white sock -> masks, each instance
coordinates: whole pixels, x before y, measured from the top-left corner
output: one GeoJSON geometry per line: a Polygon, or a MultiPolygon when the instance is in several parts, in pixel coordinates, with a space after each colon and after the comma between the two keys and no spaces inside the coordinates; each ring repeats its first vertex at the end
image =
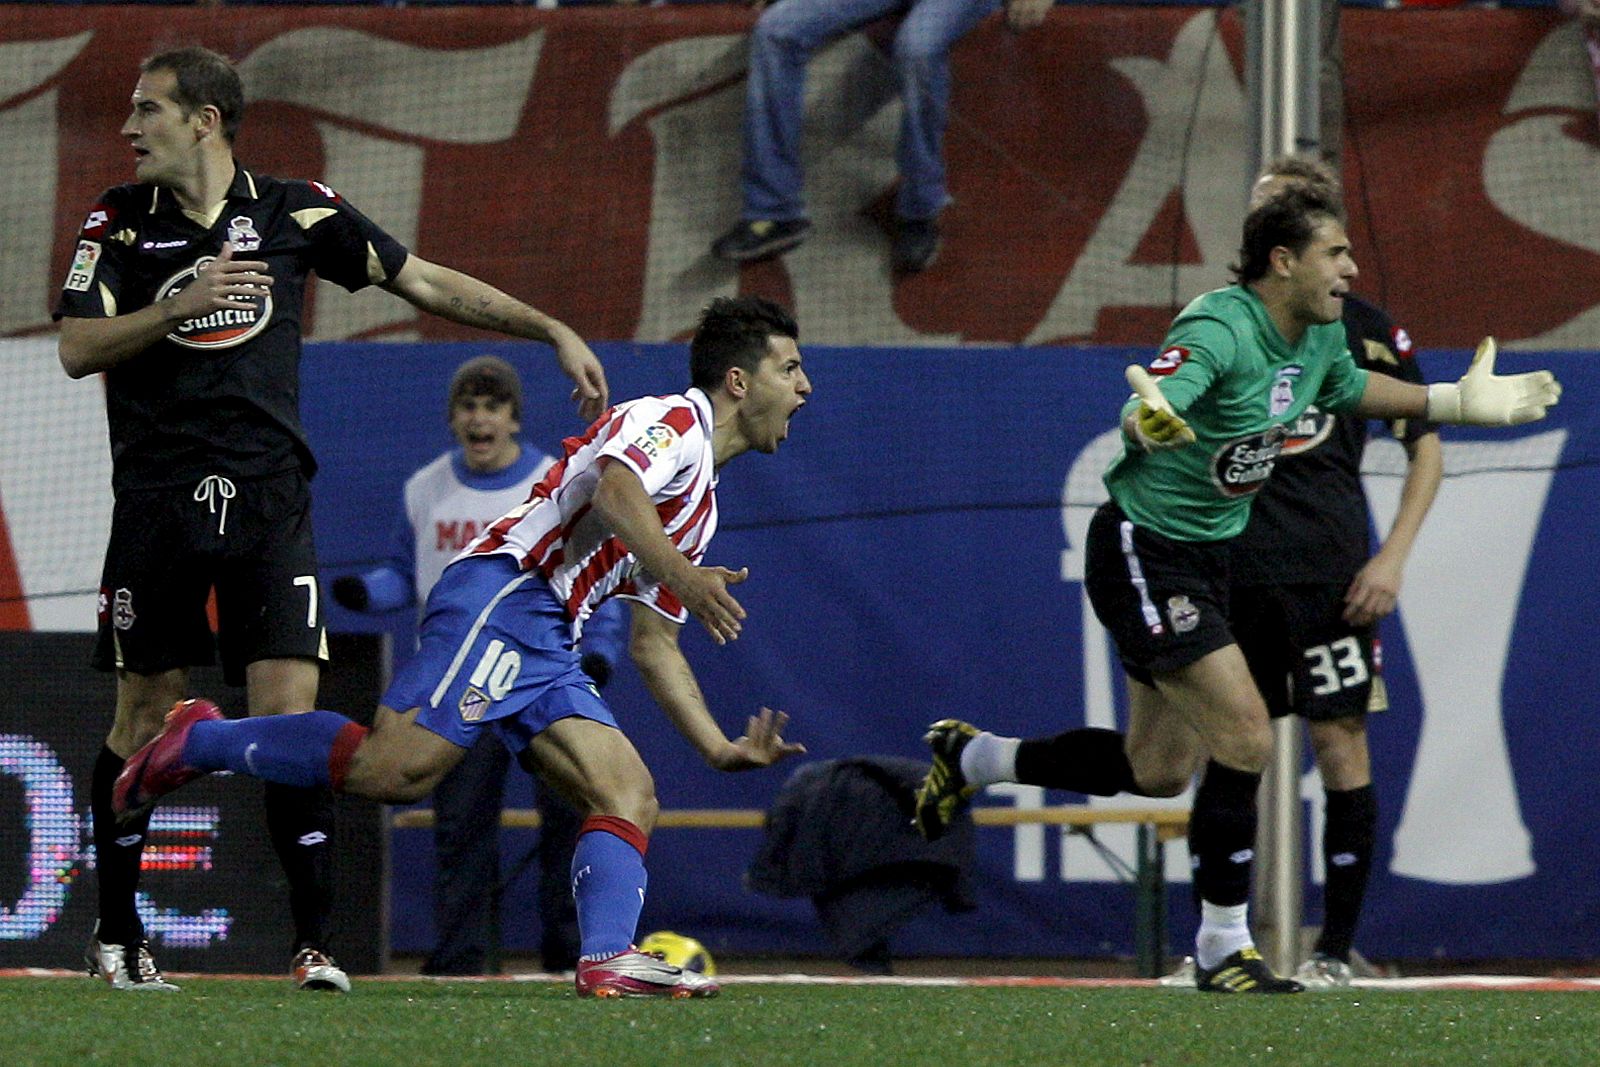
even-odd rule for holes
{"type": "Polygon", "coordinates": [[[1230,955],[1253,944],[1247,921],[1248,904],[1224,906],[1202,901],[1201,922],[1196,941],[1196,961],[1200,967],[1209,970],[1215,968],[1230,955]]]}
{"type": "Polygon", "coordinates": [[[1000,782],[1011,782],[1016,780],[1015,761],[1022,739],[1002,737],[983,731],[969,741],[962,751],[959,762],[961,771],[967,782],[980,787],[1000,782]]]}

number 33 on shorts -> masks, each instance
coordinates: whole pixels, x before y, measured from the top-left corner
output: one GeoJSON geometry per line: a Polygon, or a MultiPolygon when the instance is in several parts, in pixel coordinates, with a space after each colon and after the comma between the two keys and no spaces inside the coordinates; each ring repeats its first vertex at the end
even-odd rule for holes
{"type": "Polygon", "coordinates": [[[1310,693],[1319,696],[1325,696],[1366,683],[1371,676],[1359,639],[1352,634],[1329,643],[1306,649],[1304,653],[1308,670],[1314,683],[1310,693]]]}

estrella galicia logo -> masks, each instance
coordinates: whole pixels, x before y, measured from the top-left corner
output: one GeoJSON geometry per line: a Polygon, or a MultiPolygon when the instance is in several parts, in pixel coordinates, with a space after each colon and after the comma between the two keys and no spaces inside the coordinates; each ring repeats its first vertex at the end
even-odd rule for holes
{"type": "Polygon", "coordinates": [[[1235,498],[1251,495],[1260,490],[1267,480],[1288,436],[1288,430],[1282,425],[1273,425],[1263,432],[1236,439],[1223,445],[1213,456],[1211,471],[1214,484],[1224,497],[1235,498]]]}
{"type": "MultiPolygon", "coordinates": [[[[196,349],[214,349],[234,347],[245,342],[263,331],[270,320],[273,308],[271,292],[267,290],[250,298],[253,306],[244,308],[223,308],[183,322],[166,336],[177,344],[196,349]]],[[[156,300],[168,298],[182,291],[195,280],[198,271],[214,260],[215,256],[202,256],[192,265],[169,278],[158,290],[156,300]]]]}
{"type": "Polygon", "coordinates": [[[1338,418],[1331,413],[1322,411],[1312,404],[1297,418],[1286,424],[1287,437],[1282,450],[1283,455],[1294,455],[1310,451],[1324,442],[1332,433],[1338,418]]]}

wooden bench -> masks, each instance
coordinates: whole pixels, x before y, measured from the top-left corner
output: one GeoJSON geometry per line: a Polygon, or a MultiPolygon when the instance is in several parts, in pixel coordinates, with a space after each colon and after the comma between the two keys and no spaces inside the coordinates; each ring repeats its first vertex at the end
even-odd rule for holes
{"type": "MultiPolygon", "coordinates": [[[[1186,836],[1189,818],[1188,810],[1158,807],[1118,807],[1083,805],[1055,805],[1039,807],[974,806],[971,810],[973,822],[979,827],[1060,826],[1087,836],[1100,825],[1129,824],[1136,826],[1136,858],[1133,880],[1135,891],[1135,953],[1138,972],[1142,977],[1160,977],[1167,954],[1167,911],[1164,873],[1165,843],[1186,836]]],[[[662,809],[657,820],[657,829],[761,829],[765,823],[765,811],[758,809],[662,809]]],[[[391,827],[398,829],[432,828],[435,820],[431,809],[408,809],[392,812],[391,827]]],[[[531,829],[542,825],[538,810],[509,807],[501,812],[501,827],[531,829]]]]}

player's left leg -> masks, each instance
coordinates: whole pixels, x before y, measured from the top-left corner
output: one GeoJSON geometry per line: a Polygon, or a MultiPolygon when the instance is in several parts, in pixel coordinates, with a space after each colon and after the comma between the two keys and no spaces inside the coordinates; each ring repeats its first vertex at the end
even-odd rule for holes
{"type": "MultiPolygon", "coordinates": [[[[294,933],[290,971],[299,989],[348,992],[350,980],[329,955],[329,922],[332,910],[334,809],[331,790],[326,786],[296,786],[268,781],[264,785],[266,821],[272,843],[287,878],[294,933]]],[[[246,669],[248,706],[251,716],[305,713],[314,709],[320,670],[319,662],[309,659],[267,659],[250,663],[246,669]]]]}
{"type": "MultiPolygon", "coordinates": [[[[234,683],[243,672],[250,716],[297,714],[314,710],[321,665],[328,657],[311,524],[309,485],[297,471],[266,478],[240,481],[220,542],[224,560],[217,582],[219,642],[225,674],[234,683]]],[[[268,781],[264,787],[267,830],[288,882],[294,930],[290,969],[299,988],[347,991],[349,981],[328,956],[328,926],[332,908],[334,807],[330,790],[324,785],[300,786],[268,781]]]]}
{"type": "Polygon", "coordinates": [[[584,817],[572,859],[572,890],[577,906],[581,952],[575,984],[579,996],[611,997],[644,995],[709,996],[719,991],[715,982],[636,951],[634,939],[647,885],[644,857],[658,811],[652,777],[629,740],[608,720],[609,713],[591,688],[563,686],[551,699],[571,701],[573,708],[543,708],[546,719],[561,714],[532,738],[527,749],[528,761],[544,781],[565,797],[584,817]],[[596,718],[588,717],[591,697],[596,718]]]}
{"type": "Polygon", "coordinates": [[[1189,837],[1202,913],[1196,946],[1197,987],[1206,992],[1299,993],[1300,983],[1275,977],[1252,945],[1247,916],[1257,822],[1257,791],[1273,740],[1267,710],[1238,646],[1229,644],[1180,669],[1155,673],[1155,687],[1165,702],[1189,721],[1210,757],[1196,791],[1189,837]]]}
{"type": "Polygon", "coordinates": [[[1314,987],[1338,987],[1350,984],[1350,956],[1370,874],[1376,835],[1378,807],[1372,782],[1365,716],[1356,715],[1310,723],[1309,731],[1316,760],[1324,781],[1326,799],[1323,850],[1326,876],[1323,926],[1312,957],[1302,969],[1301,980],[1314,987]]]}

